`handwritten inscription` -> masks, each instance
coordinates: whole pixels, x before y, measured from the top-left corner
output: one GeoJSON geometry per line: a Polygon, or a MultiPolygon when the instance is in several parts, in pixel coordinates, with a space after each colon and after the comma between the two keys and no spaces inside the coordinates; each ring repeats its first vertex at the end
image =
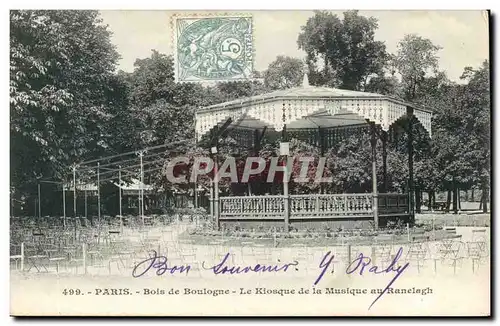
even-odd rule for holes
{"type": "Polygon", "coordinates": [[[237,274],[253,272],[257,273],[262,272],[287,272],[290,266],[297,266],[299,262],[295,261],[289,263],[281,264],[267,265],[256,263],[258,264],[243,267],[239,266],[228,266],[227,261],[230,255],[228,252],[219,263],[210,267],[205,267],[205,262],[203,262],[203,267],[208,270],[212,270],[215,275],[227,273],[230,274],[237,274]]]}
{"type": "MultiPolygon", "coordinates": [[[[369,307],[369,309],[385,294],[390,292],[391,288],[394,283],[403,273],[409,266],[409,262],[402,265],[398,264],[403,252],[403,248],[400,248],[387,267],[383,268],[374,264],[372,258],[361,253],[347,265],[345,273],[349,275],[358,275],[362,276],[366,273],[371,273],[375,275],[384,274],[394,274],[394,276],[383,290],[378,293],[378,295],[369,307]]],[[[226,253],[220,261],[215,264],[210,264],[204,261],[202,263],[203,269],[211,271],[216,275],[228,275],[254,273],[258,274],[263,273],[283,273],[291,271],[298,271],[299,262],[297,261],[282,263],[278,260],[277,264],[264,264],[258,263],[246,266],[232,265],[229,263],[230,253],[226,253]]],[[[150,271],[154,271],[159,276],[166,274],[183,274],[187,275],[192,268],[190,264],[182,265],[170,264],[166,256],[160,255],[153,249],[149,254],[148,258],[140,262],[133,268],[132,277],[141,277],[150,271]]],[[[323,278],[327,271],[331,269],[333,274],[334,254],[329,250],[322,258],[319,264],[319,273],[312,285],[317,286],[323,278]]]]}
{"type": "Polygon", "coordinates": [[[135,265],[132,271],[132,276],[136,278],[145,275],[148,271],[152,270],[156,270],[156,275],[161,276],[168,272],[169,274],[182,273],[188,274],[191,268],[191,265],[183,265],[179,266],[175,265],[171,266],[168,265],[168,260],[166,256],[160,255],[154,250],[151,250],[148,258],[142,261],[135,265]]]}

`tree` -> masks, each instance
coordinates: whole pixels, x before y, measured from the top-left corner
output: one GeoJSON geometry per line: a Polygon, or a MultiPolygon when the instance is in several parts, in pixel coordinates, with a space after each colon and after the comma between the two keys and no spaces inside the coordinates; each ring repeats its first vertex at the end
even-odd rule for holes
{"type": "Polygon", "coordinates": [[[399,82],[395,76],[375,76],[370,78],[365,87],[364,86],[364,91],[369,92],[392,96],[397,96],[398,94],[399,82]]]}
{"type": "Polygon", "coordinates": [[[311,75],[311,83],[317,85],[325,85],[354,90],[362,89],[368,78],[373,75],[380,75],[383,68],[388,59],[384,43],[374,39],[375,31],[378,27],[376,18],[359,16],[357,11],[346,11],[342,20],[332,13],[321,11],[316,11],[314,16],[309,18],[298,37],[298,46],[307,53],[307,61],[311,75]],[[318,70],[321,65],[323,70],[318,70]]]}
{"type": "Polygon", "coordinates": [[[135,137],[135,149],[158,145],[183,140],[194,140],[194,112],[197,107],[211,104],[210,99],[206,96],[207,92],[201,85],[192,83],[178,84],[174,82],[173,58],[154,50],[150,57],[136,60],[134,72],[127,74],[123,73],[127,84],[129,96],[129,107],[124,113],[129,121],[133,121],[128,132],[135,137]]]}
{"type": "Polygon", "coordinates": [[[209,92],[215,96],[214,103],[220,103],[233,100],[238,99],[245,97],[249,97],[261,94],[266,92],[267,90],[263,83],[257,79],[250,81],[238,81],[227,83],[223,82],[217,83],[214,87],[208,88],[209,92]]]}
{"type": "Polygon", "coordinates": [[[433,44],[430,40],[414,34],[408,34],[398,43],[398,52],[393,58],[393,64],[401,76],[401,80],[403,89],[403,98],[409,101],[413,101],[422,93],[420,88],[426,77],[437,74],[438,62],[437,52],[442,48],[433,44]]]}
{"type": "MultiPolygon", "coordinates": [[[[490,180],[490,94],[488,61],[485,61],[480,69],[465,68],[463,77],[468,83],[464,85],[453,84],[442,96],[449,105],[442,105],[437,101],[438,107],[433,122],[433,150],[435,163],[442,176],[441,184],[444,189],[453,192],[454,211],[457,213],[458,189],[466,190],[478,183],[487,196],[490,180]]],[[[486,197],[483,197],[483,209],[486,209],[486,197]]]]}
{"type": "Polygon", "coordinates": [[[462,78],[468,81],[468,84],[464,87],[460,103],[464,107],[462,118],[463,127],[467,135],[467,139],[469,143],[466,159],[473,165],[473,172],[472,176],[481,186],[483,195],[482,200],[482,210],[487,213],[487,204],[488,196],[491,180],[491,150],[490,146],[491,142],[491,128],[490,77],[489,62],[485,60],[479,69],[465,68],[462,78]]]}
{"type": "Polygon", "coordinates": [[[42,177],[60,179],[65,177],[70,164],[96,155],[108,147],[106,124],[112,116],[109,110],[120,103],[120,98],[116,98],[114,72],[118,55],[110,41],[110,32],[102,22],[97,11],[65,11],[18,10],[10,12],[10,73],[11,153],[11,182],[16,188],[35,189],[37,180],[42,177]]]}
{"type": "Polygon", "coordinates": [[[278,56],[268,67],[268,68],[264,73],[264,83],[265,87],[271,90],[284,89],[300,86],[303,79],[304,67],[302,60],[286,56],[278,56]]]}

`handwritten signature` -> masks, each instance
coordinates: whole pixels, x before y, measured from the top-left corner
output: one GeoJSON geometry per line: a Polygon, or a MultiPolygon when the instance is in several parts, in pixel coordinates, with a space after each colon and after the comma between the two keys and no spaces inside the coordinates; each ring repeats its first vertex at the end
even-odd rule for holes
{"type": "MultiPolygon", "coordinates": [[[[369,309],[385,294],[409,266],[409,262],[403,265],[398,265],[398,262],[401,257],[404,249],[400,248],[387,267],[383,268],[374,264],[371,258],[361,253],[346,267],[346,274],[359,274],[361,277],[365,271],[374,274],[387,274],[396,273],[384,289],[375,299],[368,308],[369,309]]],[[[224,274],[260,273],[262,272],[273,273],[293,271],[297,271],[298,261],[282,263],[278,260],[278,264],[271,264],[267,265],[258,263],[254,265],[242,266],[235,265],[231,266],[228,261],[231,253],[227,253],[220,262],[213,265],[208,264],[203,260],[202,265],[203,269],[212,271],[215,275],[224,274]]],[[[135,265],[132,271],[132,276],[136,278],[141,277],[151,270],[155,270],[156,275],[160,276],[166,274],[183,274],[187,275],[192,268],[190,264],[180,265],[169,264],[168,257],[158,254],[155,250],[151,250],[148,258],[135,265]]],[[[334,254],[329,250],[323,257],[319,265],[320,272],[313,285],[318,285],[325,274],[331,267],[333,272],[334,254]]]]}
{"type": "MultiPolygon", "coordinates": [[[[367,268],[368,273],[379,274],[384,274],[395,273],[395,275],[380,294],[375,299],[368,308],[370,310],[373,305],[388,291],[395,282],[409,266],[408,262],[405,264],[396,266],[403,253],[403,248],[400,247],[390,263],[385,269],[372,263],[372,259],[368,256],[366,256],[362,253],[347,266],[346,270],[346,274],[353,274],[358,273],[361,277],[367,268]]],[[[335,256],[330,251],[325,254],[319,266],[321,270],[320,274],[314,283],[314,286],[318,284],[332,263],[335,256]]]]}

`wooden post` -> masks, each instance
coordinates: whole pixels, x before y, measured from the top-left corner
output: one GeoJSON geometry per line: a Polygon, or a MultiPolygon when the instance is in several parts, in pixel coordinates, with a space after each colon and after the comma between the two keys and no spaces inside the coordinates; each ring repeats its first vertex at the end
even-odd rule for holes
{"type": "Polygon", "coordinates": [[[10,197],[11,213],[11,217],[14,217],[15,215],[14,209],[15,211],[14,204],[14,194],[12,192],[12,188],[11,190],[10,197]]]}
{"type": "Polygon", "coordinates": [[[83,266],[84,274],[87,274],[86,256],[86,248],[85,243],[82,243],[82,256],[83,266]]]}
{"type": "Polygon", "coordinates": [[[414,192],[414,182],[413,159],[413,120],[412,122],[413,114],[413,110],[411,107],[407,107],[408,131],[408,159],[409,177],[408,181],[409,195],[409,207],[410,221],[413,225],[415,217],[414,192]]]}
{"type": "MultiPolygon", "coordinates": [[[[318,127],[319,140],[320,152],[320,157],[324,157],[326,149],[325,142],[325,137],[324,129],[321,129],[321,127],[318,127]]],[[[324,192],[324,184],[322,181],[320,184],[320,193],[323,194],[324,192]]]]}
{"type": "Polygon", "coordinates": [[[101,216],[100,197],[100,171],[99,166],[100,168],[100,164],[98,161],[97,166],[97,186],[98,212],[98,216],[99,230],[101,227],[101,216]]]}
{"type": "Polygon", "coordinates": [[[214,188],[214,198],[213,207],[215,218],[216,226],[218,231],[220,228],[220,217],[219,196],[219,190],[218,169],[218,162],[217,153],[214,153],[214,176],[213,180],[214,188]]]}
{"type": "Polygon", "coordinates": [[[198,200],[198,194],[197,185],[196,168],[194,171],[195,176],[194,187],[194,208],[198,208],[199,207],[198,200]]]}
{"type": "Polygon", "coordinates": [[[140,190],[140,206],[142,222],[142,226],[144,226],[145,219],[144,204],[144,176],[143,157],[144,153],[142,150],[139,154],[140,158],[140,183],[141,181],[140,190]]]}
{"type": "Polygon", "coordinates": [[[287,175],[288,173],[287,162],[288,164],[288,157],[286,154],[284,157],[284,169],[283,178],[284,176],[283,183],[284,207],[284,218],[285,232],[288,232],[289,228],[290,218],[290,208],[289,204],[290,204],[288,181],[287,175]]]}
{"type": "Polygon", "coordinates": [[[214,190],[213,192],[213,188],[211,185],[210,190],[209,196],[210,212],[210,216],[214,217],[214,207],[213,196],[214,190]]]}
{"type": "Polygon", "coordinates": [[[21,245],[21,271],[24,271],[24,242],[22,242],[21,245]]]}
{"type": "Polygon", "coordinates": [[[122,213],[122,187],[121,170],[121,166],[119,166],[119,211],[120,219],[121,221],[122,213]]]}
{"type": "Polygon", "coordinates": [[[383,165],[383,187],[382,192],[387,194],[388,190],[387,169],[387,142],[388,136],[386,131],[382,131],[382,145],[383,165]]]}
{"type": "Polygon", "coordinates": [[[41,218],[41,186],[39,182],[38,184],[38,216],[40,220],[41,218]]]}
{"type": "MultiPolygon", "coordinates": [[[[287,177],[288,171],[287,167],[288,159],[287,160],[288,153],[279,153],[284,155],[284,171],[283,175],[284,177],[283,181],[284,209],[284,220],[285,232],[289,232],[290,215],[289,206],[289,198],[288,179],[287,177]]],[[[286,105],[287,104],[283,103],[282,112],[282,117],[283,127],[281,137],[281,143],[287,142],[286,114],[286,105]]]]}
{"type": "Polygon", "coordinates": [[[76,243],[77,235],[77,206],[76,208],[77,202],[77,197],[76,178],[76,165],[73,165],[73,201],[74,221],[74,235],[75,241],[76,243]]]}
{"type": "Polygon", "coordinates": [[[87,192],[86,188],[84,192],[85,196],[85,218],[87,218],[87,192]]]}
{"type": "Polygon", "coordinates": [[[63,222],[64,230],[66,227],[66,205],[65,184],[63,180],[62,186],[63,190],[62,188],[63,205],[63,222]]]}
{"type": "Polygon", "coordinates": [[[374,218],[375,229],[379,228],[378,205],[378,199],[377,180],[377,176],[376,153],[376,145],[377,141],[376,134],[376,127],[374,122],[370,122],[371,126],[371,139],[372,161],[372,184],[373,202],[372,206],[374,218]]]}
{"type": "Polygon", "coordinates": [[[415,212],[417,213],[421,213],[421,200],[422,192],[420,188],[416,186],[415,187],[415,212]]]}

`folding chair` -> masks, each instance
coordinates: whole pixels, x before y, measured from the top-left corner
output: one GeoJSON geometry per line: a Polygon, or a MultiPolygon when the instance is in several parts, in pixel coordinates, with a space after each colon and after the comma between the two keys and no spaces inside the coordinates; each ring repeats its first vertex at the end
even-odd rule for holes
{"type": "MultiPolygon", "coordinates": [[[[438,258],[441,262],[441,264],[445,263],[449,261],[452,262],[453,269],[455,275],[456,273],[457,261],[461,259],[460,255],[459,255],[461,248],[463,244],[460,240],[449,239],[445,239],[438,243],[438,258]]],[[[437,272],[436,265],[436,260],[434,266],[436,272],[437,272]]]]}
{"type": "Polygon", "coordinates": [[[92,240],[87,243],[87,249],[86,253],[89,258],[86,262],[88,266],[97,267],[103,267],[104,265],[104,255],[102,249],[102,247],[97,244],[97,242],[92,240]]]}
{"type": "Polygon", "coordinates": [[[487,230],[485,229],[473,229],[472,232],[472,241],[481,241],[486,242],[488,241],[488,237],[487,230]]]}
{"type": "Polygon", "coordinates": [[[20,270],[23,271],[24,269],[24,243],[19,244],[21,245],[12,245],[11,243],[10,250],[10,262],[14,261],[15,262],[16,270],[18,270],[18,263],[20,263],[20,270]]]}
{"type": "Polygon", "coordinates": [[[48,256],[44,254],[41,252],[39,247],[35,244],[31,244],[31,245],[25,247],[26,255],[26,260],[28,264],[28,267],[27,272],[30,272],[31,268],[35,268],[37,272],[48,272],[47,266],[47,262],[48,256]]]}
{"type": "Polygon", "coordinates": [[[479,269],[479,267],[484,260],[486,260],[485,258],[489,257],[489,253],[487,243],[484,241],[472,241],[466,243],[467,247],[467,255],[469,259],[470,257],[472,264],[472,271],[474,274],[476,270],[475,267],[477,263],[477,269],[479,269]]]}
{"type": "Polygon", "coordinates": [[[83,249],[81,245],[75,244],[71,245],[66,247],[65,246],[64,251],[68,258],[68,266],[74,266],[75,268],[75,274],[78,274],[79,267],[84,265],[83,249]]]}
{"type": "Polygon", "coordinates": [[[372,252],[371,256],[373,263],[375,263],[379,266],[383,267],[386,263],[388,264],[393,261],[392,252],[393,248],[392,244],[376,244],[376,245],[372,247],[372,252]]]}
{"type": "Polygon", "coordinates": [[[64,253],[61,252],[59,246],[55,244],[46,244],[44,250],[48,258],[48,264],[49,266],[53,264],[54,264],[56,269],[56,273],[59,273],[60,265],[62,262],[66,261],[66,257],[64,257],[64,253]]]}
{"type": "Polygon", "coordinates": [[[420,269],[424,267],[430,251],[428,246],[429,236],[419,235],[415,235],[411,237],[411,242],[410,242],[405,261],[413,264],[415,262],[417,266],[417,272],[420,273],[420,269]]]}

